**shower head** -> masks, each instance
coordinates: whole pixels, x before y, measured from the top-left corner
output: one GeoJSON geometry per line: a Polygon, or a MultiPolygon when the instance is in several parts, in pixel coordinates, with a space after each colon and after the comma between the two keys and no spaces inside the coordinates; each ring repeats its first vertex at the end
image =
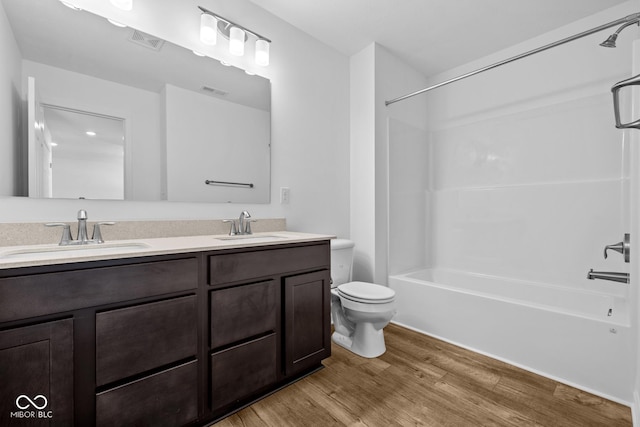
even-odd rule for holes
{"type": "Polygon", "coordinates": [[[605,47],[611,48],[615,48],[616,46],[616,40],[618,36],[618,33],[614,33],[609,36],[604,42],[600,43],[600,46],[605,47]]]}
{"type": "Polygon", "coordinates": [[[616,31],[607,38],[604,42],[600,43],[600,46],[611,48],[616,48],[616,40],[619,34],[622,30],[628,26],[635,24],[640,25],[640,18],[636,18],[629,21],[625,23],[619,27],[616,31]]]}

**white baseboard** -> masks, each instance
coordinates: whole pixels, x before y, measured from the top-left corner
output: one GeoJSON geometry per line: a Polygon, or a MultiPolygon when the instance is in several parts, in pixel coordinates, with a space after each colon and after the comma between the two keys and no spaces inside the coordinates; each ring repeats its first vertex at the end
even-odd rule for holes
{"type": "Polygon", "coordinates": [[[635,390],[633,394],[633,401],[631,405],[632,415],[632,424],[633,426],[640,427],[640,394],[638,390],[635,390]]]}

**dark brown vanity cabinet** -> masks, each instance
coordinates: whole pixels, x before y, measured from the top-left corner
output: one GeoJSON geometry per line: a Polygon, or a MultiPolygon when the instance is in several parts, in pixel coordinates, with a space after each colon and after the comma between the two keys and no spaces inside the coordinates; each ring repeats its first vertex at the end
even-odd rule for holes
{"type": "Polygon", "coordinates": [[[321,361],[330,355],[329,279],[330,257],[329,245],[327,240],[303,243],[65,264],[0,270],[0,425],[54,425],[105,426],[148,425],[161,426],[206,425],[321,367],[321,361]],[[39,411],[27,420],[16,411],[39,411]]]}
{"type": "Polygon", "coordinates": [[[315,244],[218,254],[209,257],[210,311],[210,326],[211,406],[214,412],[250,402],[254,398],[320,366],[322,360],[330,355],[330,293],[330,262],[328,241],[315,244]]]}
{"type": "Polygon", "coordinates": [[[278,376],[277,355],[278,357],[280,292],[275,279],[261,282],[235,286],[230,288],[211,291],[210,295],[211,395],[212,409],[216,410],[241,401],[276,383],[278,376]]]}
{"type": "Polygon", "coordinates": [[[73,418],[73,319],[64,319],[0,332],[0,426],[17,426],[48,425],[54,419],[58,425],[72,425],[73,418]]]}
{"type": "Polygon", "coordinates": [[[197,294],[200,264],[196,255],[185,257],[168,256],[0,270],[0,425],[142,425],[154,419],[154,425],[182,425],[198,419],[197,358],[198,324],[197,294]],[[24,419],[18,411],[33,411],[24,419]],[[46,400],[47,406],[39,410],[46,400]]]}
{"type": "Polygon", "coordinates": [[[96,318],[96,384],[99,390],[96,396],[96,425],[101,426],[143,425],[182,425],[196,419],[198,414],[197,385],[197,307],[195,294],[182,297],[97,313],[96,318]],[[102,389],[107,383],[112,385],[102,389]]]}
{"type": "Polygon", "coordinates": [[[292,375],[319,365],[322,360],[330,356],[330,274],[328,269],[284,278],[284,305],[285,367],[285,375],[292,375]]]}

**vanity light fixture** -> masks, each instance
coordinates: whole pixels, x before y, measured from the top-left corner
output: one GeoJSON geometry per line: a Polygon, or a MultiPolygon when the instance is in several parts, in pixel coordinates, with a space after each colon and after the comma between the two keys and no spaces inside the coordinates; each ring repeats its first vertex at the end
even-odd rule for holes
{"type": "Polygon", "coordinates": [[[242,26],[199,6],[200,11],[202,12],[200,26],[200,35],[202,43],[213,45],[215,43],[208,43],[207,40],[216,39],[218,33],[229,40],[229,50],[231,54],[238,56],[243,56],[245,51],[245,44],[250,36],[256,39],[255,46],[255,63],[260,66],[269,66],[269,54],[270,40],[242,26]],[[217,35],[214,36],[210,35],[210,31],[217,35]],[[203,37],[203,33],[207,34],[208,38],[203,37]]]}
{"type": "Polygon", "coordinates": [[[262,66],[269,66],[269,51],[270,43],[264,39],[257,39],[255,46],[255,61],[257,65],[262,66]]]}
{"type": "Polygon", "coordinates": [[[200,28],[200,39],[204,44],[211,45],[215,45],[217,42],[217,27],[218,21],[215,16],[208,14],[204,13],[201,15],[200,28]]]}
{"type": "Polygon", "coordinates": [[[132,10],[133,6],[133,0],[110,0],[111,4],[120,9],[125,11],[129,11],[132,10]]]}
{"type": "Polygon", "coordinates": [[[85,131],[86,135],[91,136],[91,137],[96,136],[96,132],[92,131],[86,131],[86,133],[85,131]]]}
{"type": "Polygon", "coordinates": [[[234,26],[230,27],[229,44],[229,50],[231,54],[238,56],[244,56],[244,50],[245,38],[246,36],[245,31],[238,27],[234,26]]]}

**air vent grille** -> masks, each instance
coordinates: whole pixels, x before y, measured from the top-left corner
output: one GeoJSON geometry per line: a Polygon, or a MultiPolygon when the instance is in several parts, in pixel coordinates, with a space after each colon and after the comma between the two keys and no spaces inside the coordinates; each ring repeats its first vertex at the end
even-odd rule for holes
{"type": "Polygon", "coordinates": [[[228,92],[218,89],[206,86],[203,86],[201,90],[209,94],[219,96],[224,96],[228,95],[228,92]]]}
{"type": "Polygon", "coordinates": [[[145,33],[138,30],[133,30],[128,40],[134,43],[150,49],[156,51],[160,51],[165,42],[165,41],[154,36],[145,33]]]}

